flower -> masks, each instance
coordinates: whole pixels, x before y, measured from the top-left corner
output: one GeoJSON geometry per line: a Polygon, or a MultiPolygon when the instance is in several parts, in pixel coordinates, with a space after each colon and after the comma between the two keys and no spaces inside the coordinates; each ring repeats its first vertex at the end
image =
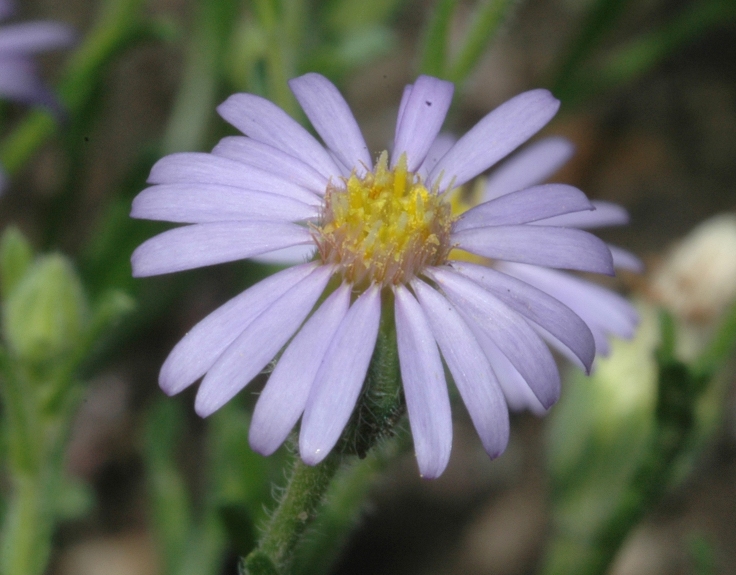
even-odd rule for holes
{"type": "Polygon", "coordinates": [[[181,153],[164,157],[151,169],[150,185],[134,199],[131,216],[188,224],[153,237],[138,247],[131,258],[135,277],[162,274],[309,246],[315,257],[270,276],[224,304],[194,327],[176,346],[162,366],[159,381],[165,393],[176,394],[203,376],[194,405],[201,417],[213,413],[241,390],[283,350],[256,405],[249,435],[250,445],[264,455],[277,449],[301,417],[299,452],[306,464],[318,464],[336,444],[357,402],[375,345],[383,306],[393,304],[403,388],[420,474],[437,478],[448,464],[453,425],[442,359],[453,377],[487,453],[494,458],[505,449],[509,431],[508,411],[497,373],[511,365],[544,407],[550,407],[559,397],[560,378],[553,356],[538,334],[545,333],[589,370],[595,355],[594,337],[585,322],[566,305],[531,285],[491,267],[454,260],[458,249],[493,260],[613,275],[613,259],[607,245],[586,231],[559,226],[533,225],[538,220],[595,209],[582,192],[569,185],[547,184],[513,192],[483,203],[457,217],[452,214],[448,192],[478,176],[534,135],[554,116],[560,104],[547,90],[533,90],[516,96],[491,112],[445,152],[437,154],[436,140],[453,96],[453,84],[423,75],[406,88],[401,101],[392,153],[381,153],[375,165],[347,103],[327,78],[311,73],[289,81],[291,89],[325,146],[276,105],[253,94],[234,94],[217,109],[222,117],[246,135],[225,138],[209,153],[181,153]]]}
{"type": "MultiPolygon", "coordinates": [[[[632,338],[639,321],[639,314],[630,302],[613,291],[568,273],[528,264],[509,262],[496,262],[491,264],[497,269],[545,292],[566,305],[585,321],[594,336],[597,355],[607,356],[611,350],[607,338],[612,335],[627,339],[632,338]]],[[[487,202],[545,181],[562,167],[574,154],[574,145],[563,137],[548,137],[531,145],[504,162],[491,173],[476,203],[487,202]]],[[[533,224],[588,229],[627,224],[629,219],[625,209],[618,205],[603,201],[591,201],[596,210],[573,212],[539,220],[533,224]]],[[[547,411],[523,379],[513,367],[499,358],[496,364],[505,363],[505,369],[497,368],[497,374],[509,406],[515,410],[529,409],[538,414],[547,411]]],[[[608,246],[612,254],[615,268],[636,272],[643,271],[643,264],[636,256],[615,246],[608,246]]],[[[574,363],[580,365],[578,358],[542,331],[541,336],[552,346],[574,363]]],[[[447,146],[448,142],[439,142],[439,146],[447,146]]]]}
{"type": "MultiPolygon", "coordinates": [[[[36,67],[32,57],[38,53],[71,45],[74,36],[70,28],[60,23],[47,21],[37,21],[7,25],[0,28],[0,96],[17,101],[39,103],[52,107],[56,106],[55,98],[42,83],[36,73],[36,67]]],[[[0,0],[0,21],[6,18],[14,11],[10,0],[0,0]]]]}

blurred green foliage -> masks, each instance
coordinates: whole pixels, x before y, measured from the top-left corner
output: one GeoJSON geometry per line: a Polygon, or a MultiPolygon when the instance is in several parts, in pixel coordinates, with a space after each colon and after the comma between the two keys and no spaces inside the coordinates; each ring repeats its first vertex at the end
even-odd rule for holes
{"type": "MultiPolygon", "coordinates": [[[[11,177],[21,173],[37,152],[53,140],[63,151],[65,181],[58,182],[41,229],[44,254],[37,254],[18,229],[9,226],[0,239],[0,290],[3,312],[0,352],[2,460],[8,478],[1,502],[0,575],[31,575],[44,573],[57,523],[87,513],[95,504],[90,487],[65,475],[62,461],[70,424],[84,394],[86,376],[115,355],[110,343],[134,339],[160,319],[183,286],[198,276],[142,281],[131,278],[129,259],[132,249],[164,226],[128,218],[131,197],[143,188],[150,165],[165,153],[208,149],[227,128],[216,117],[215,106],[233,90],[261,94],[304,121],[286,81],[307,71],[317,71],[342,85],[377,58],[390,57],[402,45],[398,23],[410,13],[425,26],[416,46],[416,71],[456,82],[460,93],[519,6],[521,0],[434,0],[427,14],[414,14],[423,4],[415,0],[188,0],[188,17],[151,15],[146,0],[105,0],[61,71],[57,93],[67,112],[62,124],[45,110],[32,110],[0,141],[0,162],[11,177]],[[86,223],[85,242],[76,254],[45,253],[58,247],[78,198],[80,181],[89,169],[82,138],[98,119],[108,77],[123,57],[141,45],[165,47],[182,55],[181,75],[165,128],[157,139],[143,145],[118,182],[104,193],[100,218],[86,223]]],[[[549,457],[556,536],[550,547],[546,572],[563,574],[603,572],[628,532],[664,493],[684,477],[718,421],[722,389],[715,374],[727,360],[736,339],[736,312],[731,313],[711,344],[692,366],[682,363],[672,352],[676,328],[660,323],[656,310],[642,308],[643,323],[634,342],[614,342],[611,358],[599,361],[592,379],[572,374],[551,422],[549,457]]],[[[344,451],[361,456],[316,478],[296,463],[297,477],[320,488],[308,496],[310,526],[278,511],[305,503],[289,499],[282,475],[293,457],[286,449],[267,459],[254,454],[247,445],[248,409],[236,400],[211,417],[199,444],[191,445],[191,422],[181,401],[161,398],[147,407],[141,441],[152,524],[166,575],[206,575],[220,572],[228,554],[250,555],[247,569],[263,573],[277,570],[258,535],[280,521],[295,557],[294,572],[304,575],[326,572],[357,521],[371,485],[397,455],[408,448],[407,435],[385,438],[401,416],[400,393],[384,389],[358,413],[344,451]],[[198,484],[181,465],[186,455],[198,462],[198,484]]],[[[620,43],[611,41],[632,3],[625,0],[591,0],[568,48],[549,75],[549,85],[568,107],[580,106],[594,95],[632,83],[695,38],[736,19],[736,4],[731,0],[688,2],[664,22],[620,43]]],[[[701,538],[692,545],[699,573],[712,573],[712,550],[701,538]]],[[[245,263],[237,283],[250,284],[267,268],[245,263]]],[[[396,371],[394,341],[383,341],[387,369],[396,371]]]]}

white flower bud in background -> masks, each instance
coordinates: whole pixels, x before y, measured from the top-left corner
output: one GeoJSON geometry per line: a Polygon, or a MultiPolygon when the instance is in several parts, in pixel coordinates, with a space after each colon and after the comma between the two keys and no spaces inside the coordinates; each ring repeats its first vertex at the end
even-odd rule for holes
{"type": "Polygon", "coordinates": [[[653,300],[673,314],[678,321],[678,355],[685,360],[693,359],[701,350],[724,313],[736,300],[736,214],[721,214],[701,223],[673,248],[660,266],[652,275],[648,291],[653,300]]]}

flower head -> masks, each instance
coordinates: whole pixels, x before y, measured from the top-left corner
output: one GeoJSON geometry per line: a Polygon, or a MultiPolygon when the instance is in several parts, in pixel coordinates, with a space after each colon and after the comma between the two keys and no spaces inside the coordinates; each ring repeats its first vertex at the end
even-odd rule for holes
{"type": "MultiPolygon", "coordinates": [[[[67,46],[72,43],[74,36],[70,28],[57,22],[38,21],[0,26],[0,96],[17,101],[38,103],[53,107],[57,105],[53,96],[43,84],[38,77],[33,56],[39,53],[67,46]]],[[[0,0],[0,21],[6,18],[14,11],[10,0],[0,0]]]]}
{"type": "Polygon", "coordinates": [[[508,410],[499,380],[512,370],[547,409],[559,396],[560,380],[555,361],[542,336],[554,341],[589,370],[595,354],[594,336],[584,321],[567,306],[536,287],[498,269],[454,259],[461,250],[494,261],[613,274],[613,260],[608,246],[586,231],[559,225],[536,225],[545,219],[595,210],[582,192],[570,186],[553,184],[529,187],[486,201],[458,216],[452,215],[450,193],[494,165],[536,133],[555,115],[559,104],[546,89],[522,93],[490,113],[454,144],[443,150],[438,135],[452,98],[453,85],[424,75],[405,89],[399,110],[393,149],[373,160],[345,100],[327,78],[307,73],[289,84],[324,145],[271,102],[251,94],[235,94],[217,109],[222,117],[246,135],[223,139],[210,154],[188,153],[166,156],[152,168],[149,187],[135,198],[131,216],[190,224],[157,235],[140,246],[131,257],[135,276],[155,275],[256,256],[283,255],[284,250],[310,250],[311,260],[280,271],[243,292],[206,317],[178,343],[162,367],[159,385],[169,394],[177,393],[204,376],[194,405],[200,416],[210,415],[240,391],[283,349],[255,408],[249,437],[252,448],[268,455],[282,443],[301,416],[299,447],[304,462],[316,465],[336,444],[359,397],[376,342],[382,305],[393,304],[402,383],[420,471],[427,478],[443,472],[450,454],[452,424],[443,361],[452,375],[485,448],[493,458],[505,449],[509,431],[508,410]]]}

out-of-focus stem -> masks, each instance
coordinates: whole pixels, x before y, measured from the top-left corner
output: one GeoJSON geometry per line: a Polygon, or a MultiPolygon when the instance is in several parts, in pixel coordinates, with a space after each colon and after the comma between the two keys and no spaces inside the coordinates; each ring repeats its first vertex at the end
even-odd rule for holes
{"type": "Polygon", "coordinates": [[[195,26],[191,41],[188,46],[182,81],[174,105],[163,140],[162,151],[167,154],[182,151],[201,149],[205,143],[207,128],[215,106],[221,79],[221,64],[237,9],[237,3],[230,0],[214,2],[197,2],[195,8],[195,26]]]}

